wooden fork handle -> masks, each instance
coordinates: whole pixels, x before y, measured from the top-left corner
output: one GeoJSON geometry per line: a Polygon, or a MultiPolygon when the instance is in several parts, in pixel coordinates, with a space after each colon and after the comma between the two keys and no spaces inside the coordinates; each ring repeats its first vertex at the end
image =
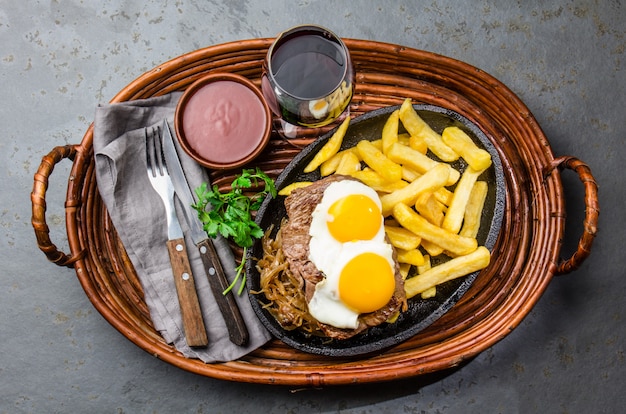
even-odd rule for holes
{"type": "Polygon", "coordinates": [[[202,347],[208,345],[208,339],[198,298],[194,279],[188,258],[184,238],[167,240],[167,246],[174,275],[175,284],[181,312],[184,331],[188,346],[193,347],[202,347]]]}

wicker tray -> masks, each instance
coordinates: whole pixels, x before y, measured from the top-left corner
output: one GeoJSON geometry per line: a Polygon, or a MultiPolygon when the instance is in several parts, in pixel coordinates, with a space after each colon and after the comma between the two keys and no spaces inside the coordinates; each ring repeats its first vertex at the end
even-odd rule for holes
{"type": "MultiPolygon", "coordinates": [[[[165,342],[153,328],[138,279],[112,224],[96,188],[91,126],[80,144],[57,147],[44,157],[36,174],[32,194],[32,222],[39,247],[51,261],[61,266],[73,267],[82,286],[93,305],[123,335],[150,354],[181,368],[201,375],[233,381],[318,387],[328,385],[386,381],[429,373],[453,367],[485,350],[506,336],[530,311],[554,275],[573,271],[589,254],[595,234],[599,210],[596,183],[588,167],[575,157],[555,157],[547,140],[532,114],[514,93],[490,75],[465,63],[431,53],[385,43],[347,39],[357,73],[356,92],[351,107],[353,116],[384,106],[399,104],[408,96],[416,103],[433,104],[453,109],[478,124],[497,149],[502,159],[507,190],[504,220],[491,265],[481,272],[470,289],[453,308],[431,326],[405,342],[378,355],[361,358],[340,359],[308,354],[293,349],[276,340],[237,361],[212,365],[185,358],[165,342]],[[66,158],[72,161],[65,206],[70,254],[62,253],[50,240],[45,217],[48,180],[54,166],[66,158]],[[566,214],[560,172],[564,168],[574,170],[584,184],[586,216],[577,251],[567,261],[559,258],[566,214]]],[[[149,71],[120,91],[111,102],[117,102],[149,97],[184,89],[200,76],[212,71],[225,71],[241,74],[259,83],[262,60],[273,39],[256,39],[213,46],[180,56],[149,71]]],[[[275,177],[295,155],[297,150],[275,136],[256,164],[275,177]]],[[[224,186],[231,182],[230,173],[211,171],[213,183],[224,186]]]]}

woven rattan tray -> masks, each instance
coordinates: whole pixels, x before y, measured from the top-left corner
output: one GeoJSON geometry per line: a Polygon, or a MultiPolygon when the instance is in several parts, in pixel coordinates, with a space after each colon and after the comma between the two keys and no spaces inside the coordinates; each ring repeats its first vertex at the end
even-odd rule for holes
{"type": "MultiPolygon", "coordinates": [[[[555,157],[545,136],[531,113],[515,94],[492,76],[463,62],[424,51],[378,42],[346,39],[356,68],[356,91],[351,107],[353,116],[384,106],[399,104],[408,96],[418,103],[433,104],[452,109],[475,122],[495,145],[502,160],[507,190],[504,220],[490,266],[481,272],[470,289],[453,308],[431,326],[399,345],[375,356],[339,359],[304,353],[290,348],[276,340],[237,361],[212,365],[185,358],[163,340],[153,328],[136,274],[112,225],[98,192],[95,180],[91,126],[80,144],[57,147],[44,157],[35,177],[31,196],[33,212],[32,221],[39,248],[57,265],[72,267],[91,302],[111,324],[131,341],[154,356],[183,369],[206,376],[234,381],[311,386],[386,381],[429,373],[453,367],[487,349],[511,332],[533,307],[554,275],[572,271],[588,256],[595,234],[599,210],[596,183],[588,167],[575,157],[555,157]],[[56,164],[66,158],[73,162],[68,183],[65,210],[70,253],[62,253],[50,240],[45,216],[48,179],[56,164]],[[585,187],[585,223],[577,251],[567,261],[559,258],[566,216],[560,172],[564,168],[575,170],[585,187]]],[[[184,89],[208,71],[225,71],[241,74],[259,83],[262,60],[273,39],[256,39],[213,46],[180,56],[149,71],[120,91],[111,102],[118,102],[150,97],[184,89]]],[[[299,150],[274,137],[256,164],[276,177],[299,150]]],[[[211,180],[222,187],[231,182],[232,173],[211,171],[211,180]]]]}

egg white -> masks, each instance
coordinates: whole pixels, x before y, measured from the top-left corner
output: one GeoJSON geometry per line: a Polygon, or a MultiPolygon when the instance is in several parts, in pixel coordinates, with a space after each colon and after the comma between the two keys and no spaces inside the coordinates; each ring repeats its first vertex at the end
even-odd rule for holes
{"type": "Polygon", "coordinates": [[[313,100],[309,102],[309,110],[313,116],[317,119],[322,119],[326,117],[328,113],[329,107],[327,100],[322,99],[317,100],[313,100]]]}
{"type": "Polygon", "coordinates": [[[358,327],[358,319],[359,313],[343,304],[339,296],[338,286],[342,268],[353,258],[360,253],[371,252],[376,253],[386,258],[394,269],[393,248],[385,240],[384,226],[381,219],[381,225],[373,239],[364,241],[339,242],[329,232],[327,222],[333,218],[328,214],[329,207],[338,200],[349,195],[357,194],[364,195],[370,198],[381,208],[380,200],[375,190],[358,181],[350,180],[342,180],[330,184],[326,189],[320,202],[316,207],[313,213],[309,233],[311,237],[309,245],[309,258],[326,277],[316,285],[314,294],[309,304],[309,313],[320,322],[340,328],[354,329],[358,327]]]}
{"type": "MultiPolygon", "coordinates": [[[[309,245],[309,258],[316,266],[321,271],[325,273],[334,266],[337,257],[341,250],[342,244],[333,237],[328,230],[327,222],[332,219],[328,212],[329,208],[338,200],[349,195],[359,194],[364,195],[373,200],[380,209],[382,208],[380,200],[376,192],[371,188],[360,182],[352,180],[342,180],[330,184],[324,192],[322,199],[312,213],[312,219],[309,230],[309,234],[311,238],[309,245]]],[[[382,222],[375,237],[371,240],[385,242],[385,237],[384,226],[382,222]]]]}
{"type": "Polygon", "coordinates": [[[375,241],[356,241],[344,243],[333,267],[329,269],[325,274],[326,278],[316,285],[314,294],[308,306],[310,314],[320,322],[331,325],[338,328],[357,329],[359,322],[358,323],[359,312],[345,305],[341,300],[339,294],[339,280],[343,269],[348,262],[356,256],[363,253],[375,253],[385,258],[393,270],[394,266],[392,245],[375,241]]]}

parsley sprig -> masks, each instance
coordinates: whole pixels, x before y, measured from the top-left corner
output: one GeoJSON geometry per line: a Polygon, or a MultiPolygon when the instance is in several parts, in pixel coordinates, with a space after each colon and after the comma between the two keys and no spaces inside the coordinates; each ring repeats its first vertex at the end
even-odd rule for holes
{"type": "Polygon", "coordinates": [[[199,202],[191,207],[196,210],[205,230],[209,237],[214,238],[219,235],[231,239],[239,246],[243,248],[243,255],[241,263],[236,268],[237,272],[235,278],[227,289],[222,293],[226,294],[232,290],[240,278],[242,278],[237,294],[241,294],[246,284],[245,265],[247,249],[253,245],[255,239],[263,237],[263,230],[253,221],[252,212],[258,210],[267,194],[276,197],[276,190],[274,182],[270,177],[257,167],[256,169],[243,169],[241,174],[234,179],[229,192],[221,193],[216,184],[210,189],[206,182],[196,189],[199,202]],[[254,188],[259,188],[263,183],[263,189],[251,195],[245,195],[244,190],[254,188]]]}

